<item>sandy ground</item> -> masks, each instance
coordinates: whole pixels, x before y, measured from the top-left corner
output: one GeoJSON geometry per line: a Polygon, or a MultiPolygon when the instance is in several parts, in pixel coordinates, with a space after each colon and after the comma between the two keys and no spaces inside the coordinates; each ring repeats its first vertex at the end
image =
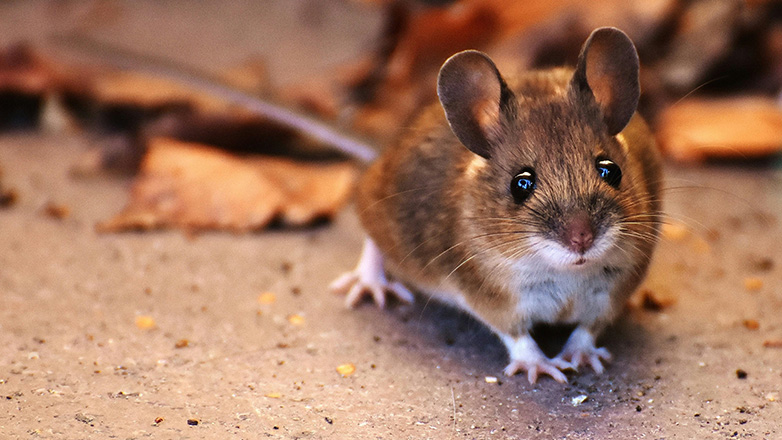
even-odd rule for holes
{"type": "MultiPolygon", "coordinates": [[[[354,311],[345,310],[341,298],[325,292],[326,283],[356,262],[362,239],[355,214],[348,208],[334,223],[310,230],[276,231],[240,236],[217,233],[191,237],[175,232],[99,235],[93,226],[122,209],[130,180],[118,177],[74,178],[68,172],[81,153],[101,140],[80,134],[17,133],[0,135],[0,164],[5,185],[18,189],[20,203],[0,212],[0,438],[195,438],[527,439],[532,438],[608,439],[782,438],[782,348],[764,347],[764,341],[782,340],[782,174],[777,167],[717,166],[695,169],[667,165],[666,209],[671,220],[691,230],[662,241],[647,285],[675,303],[659,312],[633,307],[602,339],[616,359],[601,377],[584,371],[564,386],[546,378],[531,386],[523,376],[501,377],[506,358],[503,346],[478,323],[458,313],[430,303],[381,311],[367,304],[354,311]],[[71,216],[58,220],[41,212],[48,201],[69,207],[71,216]],[[139,316],[153,317],[157,327],[144,330],[135,325],[139,316]],[[356,373],[344,378],[335,369],[345,363],[355,364],[356,373]],[[758,278],[763,284],[754,292],[744,286],[747,277],[758,278]],[[276,302],[261,305],[257,298],[264,292],[275,293],[276,302]],[[744,325],[747,319],[758,321],[757,330],[744,325]]],[[[43,30],[85,27],[95,34],[204,66],[237,62],[249,54],[296,50],[272,65],[280,82],[350,57],[372,37],[373,13],[348,7],[326,8],[309,33],[296,31],[304,10],[316,2],[229,2],[225,28],[210,18],[223,9],[209,1],[188,9],[180,1],[99,3],[118,11],[113,21],[87,23],[87,6],[99,2],[61,2],[59,19],[45,1],[0,4],[3,43],[22,36],[40,40],[43,30]],[[268,40],[269,27],[287,35],[283,40],[268,40]],[[152,17],[158,33],[150,36],[143,24],[152,17]],[[193,38],[183,43],[172,36],[184,31],[193,38]],[[352,26],[343,26],[352,14],[363,19],[352,26]]]]}

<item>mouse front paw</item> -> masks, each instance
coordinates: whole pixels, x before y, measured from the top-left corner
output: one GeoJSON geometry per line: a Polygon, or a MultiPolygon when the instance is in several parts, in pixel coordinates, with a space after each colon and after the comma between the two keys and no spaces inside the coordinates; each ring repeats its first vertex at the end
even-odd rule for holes
{"type": "Polygon", "coordinates": [[[414,303],[414,296],[404,285],[398,282],[389,282],[386,276],[383,265],[383,258],[380,251],[371,239],[367,238],[359,261],[355,269],[342,275],[330,284],[329,289],[336,293],[347,293],[345,301],[347,307],[352,308],[359,304],[367,294],[371,295],[378,306],[384,309],[388,293],[405,303],[414,303]]]}
{"type": "Polygon", "coordinates": [[[555,358],[570,363],[576,369],[583,365],[589,365],[598,375],[604,372],[603,360],[607,362],[611,360],[611,356],[607,349],[600,347],[596,347],[594,338],[590,332],[582,327],[578,327],[573,332],[568,339],[561,353],[555,358]]]}
{"type": "Polygon", "coordinates": [[[402,302],[410,303],[414,303],[414,296],[405,286],[398,282],[390,282],[383,276],[382,278],[374,277],[366,277],[364,274],[357,271],[352,271],[344,274],[331,283],[329,289],[335,293],[347,293],[345,300],[346,306],[350,308],[355,308],[368,294],[372,297],[379,308],[384,308],[388,294],[392,295],[402,302]]]}
{"type": "Polygon", "coordinates": [[[568,362],[562,359],[549,359],[539,348],[534,340],[529,334],[526,334],[515,338],[508,335],[499,335],[508,349],[510,357],[510,362],[503,372],[508,376],[512,376],[519,372],[523,371],[527,373],[527,378],[530,384],[534,384],[537,380],[539,376],[543,374],[548,375],[558,382],[562,383],[566,383],[567,379],[562,370],[573,369],[573,366],[568,362]]]}
{"type": "Polygon", "coordinates": [[[560,383],[566,383],[567,379],[565,375],[561,370],[572,369],[570,363],[560,359],[549,359],[544,356],[539,358],[530,360],[516,359],[511,360],[508,366],[504,369],[504,373],[508,376],[512,376],[519,372],[525,371],[527,374],[527,378],[530,384],[534,384],[542,373],[550,376],[556,381],[560,383]]]}

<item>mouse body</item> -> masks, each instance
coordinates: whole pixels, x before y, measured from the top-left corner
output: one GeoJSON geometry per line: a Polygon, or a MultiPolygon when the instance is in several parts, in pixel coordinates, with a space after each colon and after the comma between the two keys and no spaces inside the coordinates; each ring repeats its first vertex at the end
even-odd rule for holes
{"type": "Polygon", "coordinates": [[[585,41],[575,69],[562,68],[524,73],[504,79],[489,57],[477,51],[463,51],[451,57],[442,67],[437,81],[439,102],[425,109],[407,131],[368,168],[357,186],[356,208],[367,236],[358,266],[333,282],[332,290],[347,292],[347,305],[354,306],[369,293],[382,308],[389,293],[412,303],[412,290],[464,310],[491,328],[506,346],[511,360],[504,373],[511,375],[524,371],[532,384],[542,373],[565,383],[564,370],[589,365],[599,374],[611,354],[595,345],[596,337],[613,321],[644,277],[658,238],[661,166],[654,139],[636,109],[640,92],[637,51],[627,36],[616,28],[599,28],[585,41]],[[529,332],[538,323],[576,326],[559,355],[549,359],[539,348],[529,332]]]}

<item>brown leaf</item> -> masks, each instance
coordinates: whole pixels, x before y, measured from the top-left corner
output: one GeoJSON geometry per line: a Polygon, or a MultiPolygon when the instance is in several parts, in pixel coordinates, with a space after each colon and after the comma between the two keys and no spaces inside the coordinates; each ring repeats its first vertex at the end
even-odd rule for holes
{"type": "Polygon", "coordinates": [[[666,153],[677,160],[695,162],[711,158],[725,159],[729,158],[740,159],[760,158],[782,152],[782,111],[771,98],[740,97],[719,99],[689,99],[669,108],[661,115],[658,133],[658,140],[666,153]]]}
{"type": "Polygon", "coordinates": [[[288,159],[259,156],[238,157],[204,145],[186,143],[164,138],[156,138],[151,141],[139,175],[134,183],[129,204],[120,214],[97,226],[100,231],[110,232],[162,228],[178,228],[190,231],[217,229],[242,232],[261,229],[278,218],[286,225],[303,226],[335,215],[348,198],[357,170],[349,162],[325,163],[298,162],[288,159]]]}

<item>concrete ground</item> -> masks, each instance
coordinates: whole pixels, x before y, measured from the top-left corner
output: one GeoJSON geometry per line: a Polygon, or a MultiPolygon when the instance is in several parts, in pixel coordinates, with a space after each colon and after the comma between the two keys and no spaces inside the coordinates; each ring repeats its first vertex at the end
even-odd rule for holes
{"type": "MultiPolygon", "coordinates": [[[[629,439],[782,438],[782,348],[764,347],[764,342],[782,340],[782,174],[778,167],[720,165],[695,168],[667,165],[666,212],[676,225],[658,251],[647,286],[672,304],[657,312],[633,306],[601,340],[616,359],[601,377],[586,370],[563,385],[545,378],[530,386],[523,376],[503,377],[505,349],[484,327],[463,315],[430,303],[381,311],[367,304],[354,311],[344,309],[342,299],[326,292],[327,282],[356,263],[362,239],[355,214],[348,208],[331,224],[308,230],[280,230],[241,236],[218,232],[191,238],[177,232],[99,235],[93,225],[117,213],[126,201],[129,179],[115,177],[73,178],[68,171],[83,151],[101,141],[82,134],[17,133],[0,135],[0,161],[5,185],[18,189],[19,203],[0,212],[0,438],[178,438],[561,439],[629,439]],[[49,201],[69,207],[70,216],[58,220],[42,212],[49,201]],[[142,330],[137,324],[138,317],[152,317],[156,327],[142,330]],[[343,378],[336,367],[352,363],[356,372],[343,378]],[[262,304],[259,295],[273,292],[275,301],[262,304]]],[[[48,1],[11,2],[0,5],[3,43],[23,35],[38,40],[44,30],[86,26],[96,35],[129,42],[152,51],[207,65],[206,58],[226,66],[255,51],[274,55],[277,48],[287,53],[271,69],[278,77],[289,67],[299,74],[347,59],[372,38],[374,14],[347,5],[323,14],[310,33],[296,32],[300,11],[318,2],[265,2],[261,12],[253,2],[233,1],[223,8],[207,1],[189,9],[183,2],[103,2],[121,12],[114,21],[86,24],[82,8],[97,2],[61,2],[59,19],[48,1]],[[234,34],[226,35],[210,17],[227,7],[234,34]],[[143,18],[155,17],[160,31],[153,36],[144,30],[143,18]],[[334,26],[350,14],[363,18],[354,26],[334,26]],[[176,43],[174,37],[184,30],[192,39],[176,43]],[[320,39],[321,54],[311,48],[320,39]],[[203,25],[199,33],[186,26],[203,25]]]]}

